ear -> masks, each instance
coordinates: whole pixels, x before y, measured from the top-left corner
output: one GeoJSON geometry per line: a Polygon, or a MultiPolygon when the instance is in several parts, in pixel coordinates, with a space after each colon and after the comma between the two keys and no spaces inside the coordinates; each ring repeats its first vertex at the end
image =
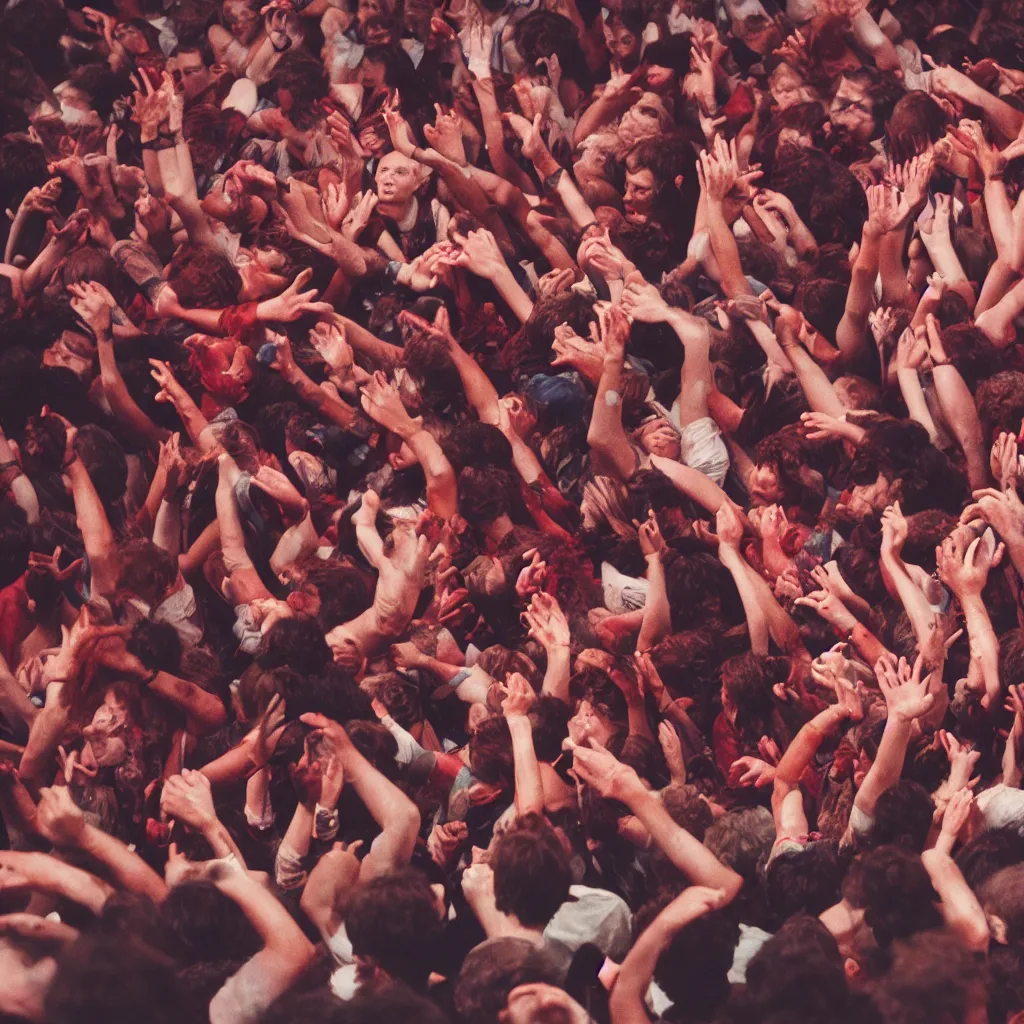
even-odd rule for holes
{"type": "Polygon", "coordinates": [[[1002,918],[992,914],[988,914],[987,918],[991,934],[994,941],[1001,945],[1008,945],[1007,930],[1005,922],[1002,918]]]}
{"type": "Polygon", "coordinates": [[[857,961],[851,958],[846,958],[843,965],[846,978],[848,982],[852,982],[856,980],[860,974],[861,970],[857,961]]]}
{"type": "Polygon", "coordinates": [[[683,185],[684,179],[684,175],[677,175],[674,179],[675,188],[681,190],[683,185]]]}

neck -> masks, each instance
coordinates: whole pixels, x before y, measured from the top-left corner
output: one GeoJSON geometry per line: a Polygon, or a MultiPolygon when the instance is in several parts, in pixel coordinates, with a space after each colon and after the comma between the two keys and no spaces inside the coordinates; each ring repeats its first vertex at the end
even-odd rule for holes
{"type": "Polygon", "coordinates": [[[395,203],[379,202],[378,209],[381,214],[394,220],[403,234],[410,231],[415,224],[418,214],[418,200],[414,195],[406,204],[400,205],[395,203]]]}

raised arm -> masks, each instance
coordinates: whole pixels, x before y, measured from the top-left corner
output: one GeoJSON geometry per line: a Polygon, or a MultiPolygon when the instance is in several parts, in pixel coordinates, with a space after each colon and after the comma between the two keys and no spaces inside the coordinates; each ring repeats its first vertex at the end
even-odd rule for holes
{"type": "Polygon", "coordinates": [[[621,390],[624,372],[625,345],[629,332],[629,323],[624,313],[616,307],[603,307],[599,313],[599,334],[605,353],[603,371],[599,382],[587,438],[588,445],[611,463],[620,479],[629,480],[636,468],[636,458],[622,424],[621,390]]]}
{"type": "Polygon", "coordinates": [[[701,885],[692,885],[686,889],[661,911],[635,941],[620,969],[610,995],[609,1008],[612,1024],[648,1024],[650,1019],[646,1008],[646,998],[659,960],[676,935],[695,920],[727,905],[735,895],[720,888],[711,888],[701,885]]]}
{"type": "Polygon", "coordinates": [[[741,877],[717,858],[707,847],[674,821],[657,794],[646,789],[634,769],[623,764],[600,745],[595,744],[593,750],[580,746],[574,748],[574,770],[582,781],[606,798],[621,801],[637,816],[648,831],[653,841],[677,868],[694,884],[723,890],[731,900],[743,885],[741,877]]]}
{"type": "Polygon", "coordinates": [[[528,682],[519,673],[511,673],[504,687],[505,696],[502,703],[502,711],[510,729],[514,763],[516,813],[521,817],[532,813],[543,814],[545,804],[542,778],[532,738],[532,726],[527,712],[536,697],[528,682]]]}
{"type": "Polygon", "coordinates": [[[162,902],[168,891],[163,879],[140,857],[116,838],[87,823],[83,812],[74,803],[67,787],[42,788],[37,817],[37,825],[43,836],[58,848],[81,851],[104,866],[122,889],[148,897],[157,903],[162,902]]]}
{"type": "Polygon", "coordinates": [[[404,793],[366,760],[353,744],[341,726],[320,714],[308,713],[300,717],[303,722],[321,731],[331,744],[334,756],[340,757],[345,779],[352,787],[382,830],[372,844],[369,852],[362,863],[361,878],[365,880],[393,870],[408,863],[412,855],[421,821],[419,810],[404,793]]]}
{"type": "Polygon", "coordinates": [[[426,480],[427,505],[431,512],[443,519],[448,519],[458,511],[457,485],[454,471],[438,443],[429,432],[409,416],[394,385],[388,382],[384,374],[379,371],[362,388],[362,405],[365,412],[380,425],[393,433],[407,444],[423,470],[426,480]]]}
{"type": "Polygon", "coordinates": [[[890,654],[875,665],[876,678],[886,702],[888,713],[883,734],[876,757],[855,796],[854,807],[868,819],[873,820],[878,798],[898,781],[901,775],[913,721],[927,713],[934,703],[934,696],[928,692],[928,679],[921,680],[923,661],[919,656],[912,671],[903,658],[898,665],[890,654]]]}

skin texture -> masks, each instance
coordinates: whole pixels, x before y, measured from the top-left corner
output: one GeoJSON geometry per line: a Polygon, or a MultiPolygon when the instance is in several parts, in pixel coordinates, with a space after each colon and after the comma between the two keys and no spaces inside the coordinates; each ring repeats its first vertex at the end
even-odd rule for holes
{"type": "Polygon", "coordinates": [[[361,1019],[437,1021],[439,1004],[416,1001],[447,984],[460,1019],[519,1024],[584,1024],[599,1000],[552,985],[584,942],[598,948],[612,1024],[646,1024],[652,980],[677,1003],[665,1019],[798,1018],[971,1021],[1019,1015],[1016,903],[980,866],[1015,867],[1019,853],[1002,824],[1021,818],[1024,377],[1014,355],[1024,298],[1024,203],[1019,196],[1024,71],[984,59],[1016,31],[1018,4],[871,9],[854,0],[793,0],[778,17],[757,0],[727,0],[713,23],[689,0],[655,14],[632,5],[424,3],[223,0],[212,17],[123,1],[115,11],[69,10],[54,22],[50,3],[17,4],[3,14],[11,65],[8,122],[0,162],[10,220],[0,272],[0,489],[0,814],[11,849],[0,851],[0,1013],[35,1021],[187,1020],[202,990],[211,1021],[334,1019],[338,991],[361,1019]],[[729,1004],[738,924],[771,933],[729,1004]],[[325,984],[309,925],[339,961],[325,984]]]}

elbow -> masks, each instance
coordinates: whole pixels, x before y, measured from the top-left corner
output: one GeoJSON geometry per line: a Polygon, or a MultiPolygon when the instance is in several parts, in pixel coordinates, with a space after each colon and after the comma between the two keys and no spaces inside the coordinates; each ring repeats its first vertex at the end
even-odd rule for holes
{"type": "Polygon", "coordinates": [[[739,894],[743,886],[743,880],[741,876],[731,869],[726,868],[729,876],[726,884],[722,885],[721,887],[726,897],[726,903],[731,903],[739,894]]]}

